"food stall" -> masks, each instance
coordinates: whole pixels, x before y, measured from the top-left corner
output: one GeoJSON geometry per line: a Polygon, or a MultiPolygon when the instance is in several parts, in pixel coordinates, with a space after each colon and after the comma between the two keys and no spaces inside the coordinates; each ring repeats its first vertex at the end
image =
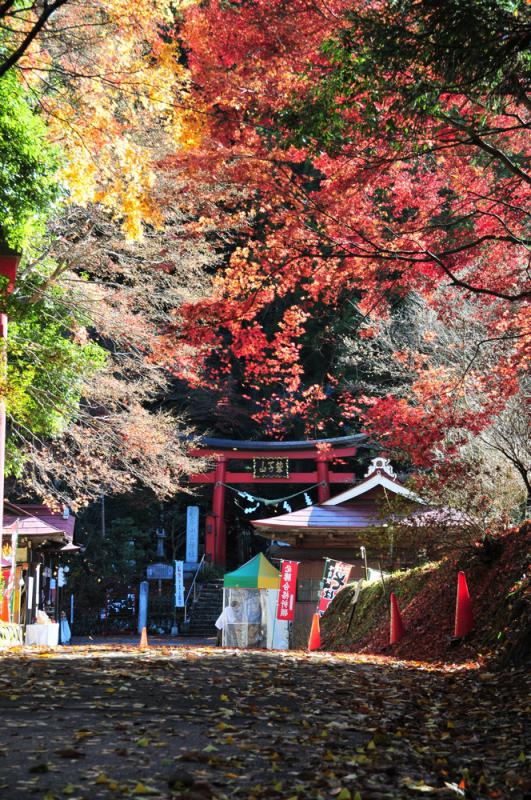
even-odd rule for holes
{"type": "Polygon", "coordinates": [[[276,620],[276,614],[280,580],[280,573],[263,554],[259,554],[236,570],[228,573],[224,576],[223,611],[215,625],[222,631],[222,645],[228,647],[249,648],[288,649],[288,622],[276,620]]]}
{"type": "Polygon", "coordinates": [[[61,583],[58,579],[60,560],[63,551],[79,550],[72,542],[75,523],[75,519],[66,508],[59,513],[41,505],[13,504],[7,501],[8,510],[4,515],[3,538],[4,542],[3,563],[4,590],[0,607],[1,619],[7,624],[20,626],[25,630],[25,644],[57,645],[59,627],[58,620],[61,604],[60,589],[61,583]]]}

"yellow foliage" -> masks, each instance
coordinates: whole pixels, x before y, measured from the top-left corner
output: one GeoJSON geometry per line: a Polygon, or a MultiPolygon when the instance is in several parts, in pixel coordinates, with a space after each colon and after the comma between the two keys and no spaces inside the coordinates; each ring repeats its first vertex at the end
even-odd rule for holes
{"type": "Polygon", "coordinates": [[[181,114],[174,119],[172,127],[172,134],[173,140],[176,144],[184,149],[192,149],[197,147],[201,144],[206,131],[205,116],[198,110],[190,109],[182,109],[181,114]]]}
{"type": "Polygon", "coordinates": [[[154,159],[160,156],[161,140],[185,148],[194,147],[201,141],[203,126],[201,114],[189,107],[189,75],[179,60],[179,42],[161,34],[164,24],[170,32],[177,12],[192,4],[187,0],[176,3],[172,0],[120,0],[91,0],[82,6],[67,4],[56,12],[51,23],[61,34],[63,45],[60,49],[53,46],[53,37],[38,39],[26,57],[32,87],[39,91],[39,81],[46,81],[46,90],[39,99],[48,119],[51,138],[61,146],[65,155],[65,163],[60,174],[72,201],[81,205],[97,202],[108,208],[120,220],[128,237],[134,239],[142,238],[142,224],[161,225],[160,215],[151,198],[156,177],[154,159]],[[50,91],[50,70],[55,79],[54,90],[50,91]]]}

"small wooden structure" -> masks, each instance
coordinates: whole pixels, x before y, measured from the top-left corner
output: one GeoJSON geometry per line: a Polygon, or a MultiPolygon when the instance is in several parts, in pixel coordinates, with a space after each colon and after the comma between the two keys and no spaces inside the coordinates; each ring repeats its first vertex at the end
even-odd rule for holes
{"type": "Polygon", "coordinates": [[[379,457],[373,459],[363,480],[337,495],[317,504],[290,513],[252,521],[256,533],[273,541],[268,553],[270,558],[287,558],[301,562],[299,568],[294,633],[295,642],[299,631],[304,639],[317,603],[325,559],[330,558],[353,564],[351,580],[365,578],[368,565],[375,570],[389,563],[389,541],[385,534],[388,519],[394,515],[393,506],[397,497],[403,499],[412,511],[424,505],[422,499],[405,487],[396,477],[390,462],[386,459],[379,457]],[[368,561],[361,558],[360,547],[366,548],[368,561]]]}
{"type": "MultiPolygon", "coordinates": [[[[57,605],[59,585],[57,577],[58,557],[62,550],[66,553],[80,549],[73,544],[75,517],[68,512],[56,512],[43,505],[15,505],[7,503],[9,510],[4,515],[3,541],[4,547],[2,566],[5,587],[7,587],[12,563],[12,544],[16,539],[15,570],[13,585],[12,617],[10,621],[22,624],[33,624],[38,609],[47,611],[51,615],[55,616],[59,610],[57,605]]],[[[3,606],[0,610],[0,618],[9,622],[7,603],[4,599],[3,606]]]]}

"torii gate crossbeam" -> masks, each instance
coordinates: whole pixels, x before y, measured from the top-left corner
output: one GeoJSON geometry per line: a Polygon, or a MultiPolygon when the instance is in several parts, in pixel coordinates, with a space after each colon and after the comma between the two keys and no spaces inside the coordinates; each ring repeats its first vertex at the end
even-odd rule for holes
{"type": "Polygon", "coordinates": [[[330,484],[353,483],[355,479],[354,473],[331,471],[329,461],[356,456],[358,444],[367,439],[365,433],[352,436],[301,442],[256,442],[206,438],[202,440],[203,447],[191,450],[190,456],[211,459],[215,464],[214,469],[205,473],[190,475],[190,482],[194,484],[213,484],[212,511],[206,516],[205,553],[206,560],[214,564],[226,565],[226,524],[224,516],[227,484],[318,484],[318,502],[322,503],[330,497],[330,484]],[[266,460],[274,459],[309,460],[315,461],[315,469],[308,472],[290,472],[289,477],[257,476],[248,472],[230,470],[230,462],[255,459],[266,460]]]}

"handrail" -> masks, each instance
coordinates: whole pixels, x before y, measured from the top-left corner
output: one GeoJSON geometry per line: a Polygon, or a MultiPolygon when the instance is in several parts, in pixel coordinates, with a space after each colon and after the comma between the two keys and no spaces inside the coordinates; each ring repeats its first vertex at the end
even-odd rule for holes
{"type": "MultiPolygon", "coordinates": [[[[197,577],[203,567],[205,560],[205,554],[203,554],[193,578],[186,596],[184,606],[184,621],[187,622],[188,620],[188,604],[191,593],[195,586],[197,577]]],[[[195,590],[194,592],[194,598],[195,596],[195,590]]]]}

